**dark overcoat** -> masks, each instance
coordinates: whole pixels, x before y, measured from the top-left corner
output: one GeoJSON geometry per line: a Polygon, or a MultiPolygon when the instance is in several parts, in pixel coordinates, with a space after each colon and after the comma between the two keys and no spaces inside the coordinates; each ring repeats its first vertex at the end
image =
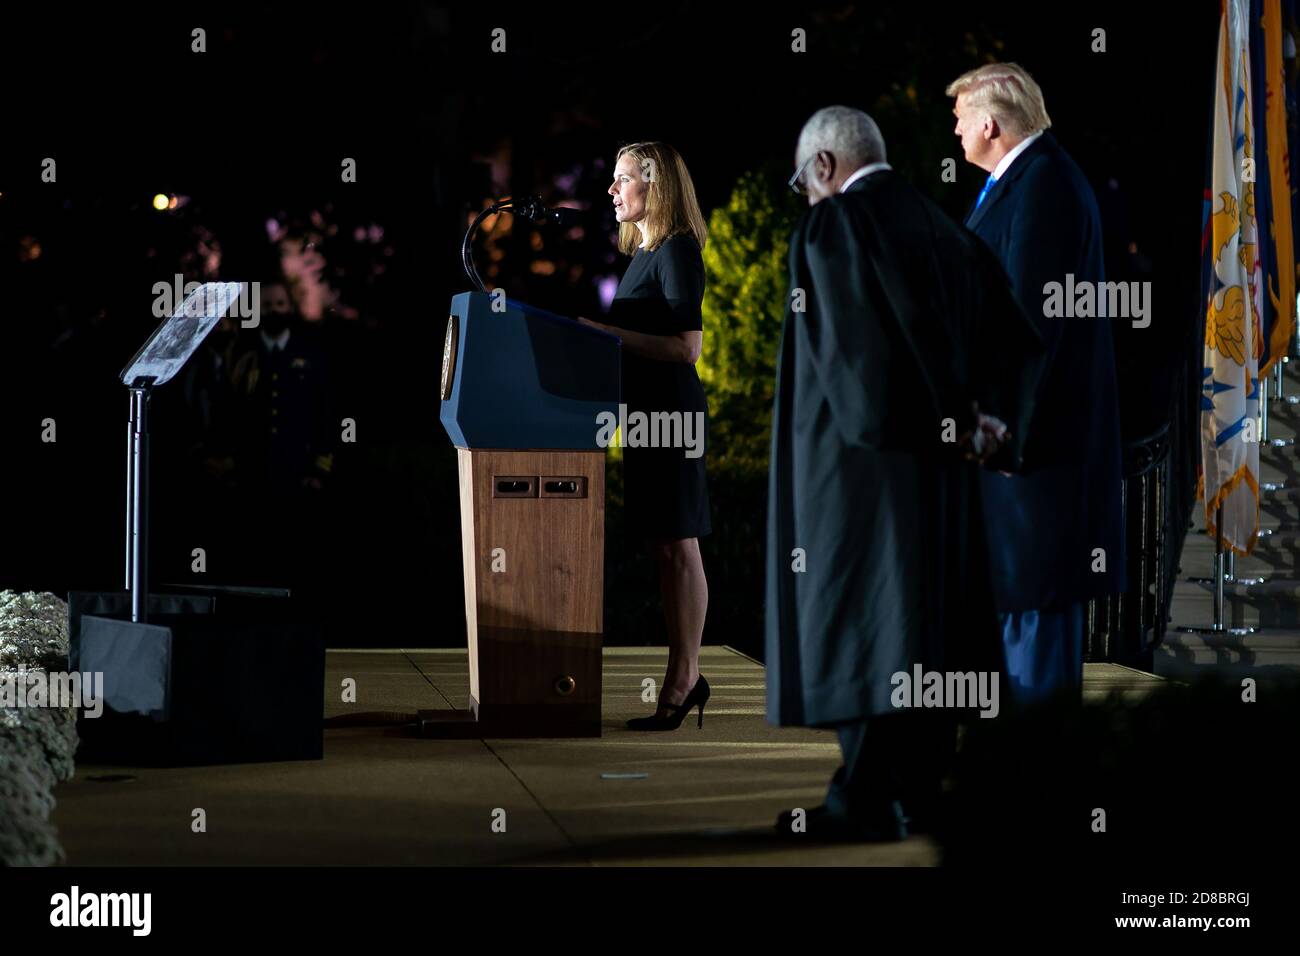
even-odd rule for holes
{"type": "Polygon", "coordinates": [[[1052,609],[1125,589],[1125,545],[1123,532],[1121,427],[1113,340],[1109,318],[1047,316],[1045,287],[1052,283],[1081,290],[1085,281],[1099,288],[1105,277],[1100,216],[1093,191],[1084,174],[1048,132],[1019,155],[967,218],[968,227],[990,247],[1005,269],[1024,311],[1034,320],[1047,347],[1047,359],[1024,452],[1025,472],[1007,478],[991,471],[982,475],[982,493],[990,529],[989,545],[999,612],[1052,609]]]}

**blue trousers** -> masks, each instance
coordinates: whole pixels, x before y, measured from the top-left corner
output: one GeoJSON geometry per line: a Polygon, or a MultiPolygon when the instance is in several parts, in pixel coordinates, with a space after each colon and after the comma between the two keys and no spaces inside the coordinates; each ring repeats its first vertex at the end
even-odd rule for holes
{"type": "Polygon", "coordinates": [[[1076,697],[1081,696],[1084,630],[1086,617],[1086,603],[1079,602],[1058,610],[1033,610],[999,615],[1007,670],[1007,682],[1014,704],[1032,704],[1067,691],[1076,697]]]}

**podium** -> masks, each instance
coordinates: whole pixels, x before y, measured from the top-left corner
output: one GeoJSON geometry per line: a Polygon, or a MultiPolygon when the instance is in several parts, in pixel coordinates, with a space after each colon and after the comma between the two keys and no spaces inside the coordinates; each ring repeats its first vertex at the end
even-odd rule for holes
{"type": "Polygon", "coordinates": [[[427,736],[491,736],[514,737],[599,736],[601,731],[601,651],[603,634],[604,448],[597,443],[601,412],[617,415],[620,398],[620,341],[617,337],[503,296],[474,292],[454,296],[445,336],[440,389],[440,421],[457,449],[470,684],[470,711],[420,711],[420,732],[427,736]]]}

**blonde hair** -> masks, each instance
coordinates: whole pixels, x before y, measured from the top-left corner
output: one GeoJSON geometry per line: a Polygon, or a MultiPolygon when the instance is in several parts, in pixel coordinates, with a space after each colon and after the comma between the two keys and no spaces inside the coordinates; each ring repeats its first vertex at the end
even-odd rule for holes
{"type": "Polygon", "coordinates": [[[1013,63],[993,63],[968,71],[947,86],[946,95],[956,97],[967,93],[969,106],[987,110],[1003,128],[1014,135],[1027,136],[1051,126],[1040,87],[1022,67],[1013,63]]]}
{"type": "MultiPolygon", "coordinates": [[[[637,163],[647,184],[645,222],[645,249],[650,252],[671,236],[684,233],[692,235],[702,250],[707,240],[707,227],[697,200],[692,180],[682,157],[668,144],[657,142],[644,142],[625,145],[619,150],[615,162],[629,156],[637,163]]],[[[618,248],[626,255],[635,255],[642,238],[641,231],[634,222],[624,222],[620,224],[618,248]]]]}

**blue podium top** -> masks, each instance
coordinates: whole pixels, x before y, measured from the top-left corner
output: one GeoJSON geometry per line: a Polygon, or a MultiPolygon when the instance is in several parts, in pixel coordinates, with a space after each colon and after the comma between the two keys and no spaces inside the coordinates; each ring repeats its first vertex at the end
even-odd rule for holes
{"type": "Polygon", "coordinates": [[[599,413],[617,413],[620,400],[620,338],[522,302],[485,293],[473,292],[453,296],[444,346],[440,392],[440,420],[455,446],[465,448],[598,450],[599,413]]]}

